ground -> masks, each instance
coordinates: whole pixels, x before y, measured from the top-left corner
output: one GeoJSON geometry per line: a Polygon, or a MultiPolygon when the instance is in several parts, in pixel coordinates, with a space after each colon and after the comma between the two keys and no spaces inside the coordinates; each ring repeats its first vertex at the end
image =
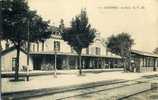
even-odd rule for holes
{"type": "Polygon", "coordinates": [[[63,76],[62,74],[57,76],[55,79],[53,75],[49,75],[41,76],[30,77],[30,81],[24,81],[14,82],[8,81],[11,79],[9,78],[2,78],[2,93],[14,92],[21,91],[31,90],[38,89],[60,87],[76,85],[84,84],[87,83],[96,82],[110,80],[115,80],[119,79],[126,80],[132,80],[137,79],[143,76],[150,75],[158,74],[158,72],[154,72],[138,73],[125,73],[121,71],[116,71],[118,72],[110,72],[92,73],[86,73],[85,76],[78,76],[78,73],[64,74],[63,76]]]}

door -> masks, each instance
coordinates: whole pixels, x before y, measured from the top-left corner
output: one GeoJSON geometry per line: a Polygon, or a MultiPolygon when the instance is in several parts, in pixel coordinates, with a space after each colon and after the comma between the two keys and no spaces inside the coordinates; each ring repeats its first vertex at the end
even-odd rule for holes
{"type": "Polygon", "coordinates": [[[16,58],[12,58],[12,71],[15,71],[16,63],[17,59],[16,58]]]}

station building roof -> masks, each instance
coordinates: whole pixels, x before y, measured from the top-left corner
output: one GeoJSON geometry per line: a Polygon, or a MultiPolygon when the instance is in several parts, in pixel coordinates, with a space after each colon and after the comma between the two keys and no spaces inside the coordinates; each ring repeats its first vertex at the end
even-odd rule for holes
{"type": "MultiPolygon", "coordinates": [[[[82,56],[91,57],[95,57],[108,58],[112,58],[121,59],[121,57],[117,55],[99,55],[85,54],[80,55],[82,56]]],[[[30,52],[30,55],[54,55],[55,53],[56,52],[50,51],[45,52],[41,51],[43,52],[30,52]]],[[[77,56],[77,54],[75,53],[68,53],[62,52],[58,52],[55,54],[59,55],[63,55],[67,56],[65,55],[70,56],[77,56]]]]}
{"type": "Polygon", "coordinates": [[[136,50],[132,50],[131,52],[135,54],[137,54],[143,56],[153,57],[158,58],[158,54],[156,54],[149,52],[142,51],[136,50]]]}

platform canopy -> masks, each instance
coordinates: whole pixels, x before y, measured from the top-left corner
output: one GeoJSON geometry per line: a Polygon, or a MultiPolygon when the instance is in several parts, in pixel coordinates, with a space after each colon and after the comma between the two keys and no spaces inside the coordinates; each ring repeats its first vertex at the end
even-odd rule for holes
{"type": "MultiPolygon", "coordinates": [[[[121,59],[121,57],[117,55],[113,54],[114,55],[98,55],[86,54],[82,54],[82,56],[93,57],[98,57],[105,58],[103,57],[108,58],[112,58],[121,59]]],[[[46,51],[48,52],[32,52],[29,54],[34,55],[54,55],[55,53],[56,52],[50,51],[46,51]]],[[[58,52],[55,54],[59,55],[63,55],[72,56],[77,56],[77,54],[75,53],[66,53],[62,52],[58,52]]]]}

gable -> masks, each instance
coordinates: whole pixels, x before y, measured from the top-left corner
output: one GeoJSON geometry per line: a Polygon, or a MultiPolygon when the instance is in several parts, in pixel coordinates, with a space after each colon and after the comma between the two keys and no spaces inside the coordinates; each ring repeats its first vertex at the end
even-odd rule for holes
{"type": "MultiPolygon", "coordinates": [[[[6,54],[11,52],[15,50],[16,50],[15,46],[11,46],[13,47],[10,47],[0,52],[0,54],[1,56],[6,55],[6,54]]],[[[22,49],[20,49],[20,51],[26,54],[27,54],[26,51],[25,51],[22,49]]]]}

